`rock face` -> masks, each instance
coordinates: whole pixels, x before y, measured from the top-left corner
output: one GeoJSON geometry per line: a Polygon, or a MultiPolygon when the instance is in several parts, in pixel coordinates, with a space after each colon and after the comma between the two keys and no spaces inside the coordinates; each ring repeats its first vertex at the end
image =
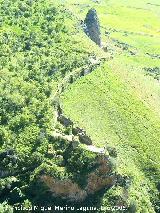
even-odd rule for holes
{"type": "Polygon", "coordinates": [[[79,134],[79,141],[84,144],[88,145],[92,145],[92,141],[90,137],[84,134],[79,134]]]}
{"type": "Polygon", "coordinates": [[[41,181],[44,182],[54,197],[64,199],[70,202],[80,202],[84,201],[87,197],[96,193],[102,189],[107,189],[113,186],[117,183],[117,175],[113,166],[110,159],[109,152],[106,152],[105,148],[99,148],[93,145],[92,144],[92,139],[87,134],[85,130],[81,128],[74,126],[73,121],[63,115],[62,109],[60,105],[57,105],[57,122],[61,123],[65,127],[69,127],[73,131],[66,136],[66,133],[62,133],[61,130],[53,133],[53,142],[58,141],[58,145],[59,144],[64,141],[66,148],[63,148],[63,154],[58,155],[52,150],[52,146],[48,148],[48,153],[50,156],[57,157],[55,161],[55,165],[58,165],[59,169],[56,170],[56,172],[51,174],[47,172],[40,176],[41,181]],[[68,165],[66,168],[72,168],[73,172],[77,172],[77,178],[75,179],[71,177],[62,178],[65,169],[64,169],[66,165],[68,165]],[[83,180],[83,184],[78,181],[80,176],[83,180]]]}
{"type": "Polygon", "coordinates": [[[41,178],[42,182],[43,180],[46,185],[47,185],[49,189],[53,194],[53,196],[57,197],[61,197],[62,199],[66,199],[70,201],[82,201],[87,197],[87,193],[86,191],[81,189],[78,185],[79,184],[74,183],[70,180],[58,180],[52,177],[45,175],[44,174],[41,178]]]}
{"type": "Polygon", "coordinates": [[[88,196],[97,192],[102,189],[107,188],[109,188],[115,185],[117,180],[117,176],[116,175],[113,171],[108,158],[104,155],[102,156],[97,156],[97,160],[96,162],[98,166],[96,169],[87,175],[86,186],[83,190],[77,183],[76,183],[69,179],[65,180],[59,180],[56,178],[52,177],[48,175],[43,175],[41,176],[41,180],[47,185],[49,189],[53,194],[53,196],[62,198],[72,202],[81,202],[85,200],[87,196],[88,196]]]}
{"type": "Polygon", "coordinates": [[[72,129],[72,131],[73,135],[77,135],[79,137],[79,141],[84,144],[88,145],[92,145],[92,141],[90,137],[86,134],[85,130],[82,129],[78,127],[76,127],[72,129]]]}
{"type": "Polygon", "coordinates": [[[101,39],[100,26],[99,21],[96,10],[94,9],[90,9],[88,12],[84,21],[85,27],[85,33],[89,36],[91,40],[95,42],[98,46],[101,46],[101,39]]]}
{"type": "Polygon", "coordinates": [[[72,126],[73,124],[73,123],[70,119],[65,117],[66,116],[61,115],[57,117],[59,118],[57,119],[60,123],[66,127],[72,126]]]}

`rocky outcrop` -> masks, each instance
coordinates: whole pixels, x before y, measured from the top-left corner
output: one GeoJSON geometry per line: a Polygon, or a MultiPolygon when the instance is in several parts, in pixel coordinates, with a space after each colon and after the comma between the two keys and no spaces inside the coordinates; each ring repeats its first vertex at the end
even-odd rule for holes
{"type": "Polygon", "coordinates": [[[79,141],[84,144],[88,145],[92,145],[92,141],[90,137],[86,134],[86,131],[78,127],[73,127],[72,131],[73,135],[77,135],[79,137],[79,141]]]}
{"type": "MultiPolygon", "coordinates": [[[[72,137],[72,139],[70,139],[71,142],[71,140],[73,141],[73,135],[76,136],[78,136],[80,143],[82,143],[88,145],[92,145],[92,141],[90,137],[86,134],[86,131],[78,127],[73,127],[73,123],[69,118],[65,117],[62,113],[62,107],[61,109],[60,105],[58,105],[57,110],[58,118],[57,116],[57,121],[61,123],[62,125],[66,127],[70,127],[71,125],[72,129],[72,133],[74,134],[66,137],[72,137]]],[[[55,136],[59,136],[56,134],[56,135],[54,134],[55,136]]],[[[65,137],[60,137],[63,138],[65,137]]]]}
{"type": "Polygon", "coordinates": [[[84,132],[86,131],[81,128],[77,127],[73,127],[72,131],[73,135],[77,135],[79,134],[86,133],[84,132]]]}
{"type": "Polygon", "coordinates": [[[40,174],[40,178],[42,182],[46,185],[54,197],[62,199],[68,202],[73,202],[73,203],[85,201],[86,198],[96,193],[101,190],[106,190],[113,186],[117,186],[118,185],[124,187],[126,182],[123,177],[115,172],[115,168],[114,159],[117,155],[116,149],[111,147],[102,147],[100,148],[92,145],[92,140],[87,134],[85,130],[79,127],[74,126],[74,123],[70,119],[65,117],[63,113],[62,109],[59,103],[56,107],[57,113],[57,121],[61,123],[65,127],[69,127],[71,131],[68,135],[61,130],[53,132],[53,141],[57,141],[59,145],[65,141],[65,147],[61,153],[58,151],[54,150],[52,146],[48,148],[48,153],[50,157],[54,158],[55,165],[60,168],[54,173],[46,172],[40,174]],[[74,176],[76,172],[76,179],[71,177],[73,176],[63,176],[65,171],[67,171],[66,168],[70,171],[73,171],[74,176]],[[83,180],[83,185],[81,181],[81,180],[83,180]]]}
{"type": "MultiPolygon", "coordinates": [[[[107,189],[117,184],[117,175],[114,170],[115,169],[112,165],[109,153],[105,148],[101,148],[94,146],[92,140],[85,130],[76,126],[72,121],[64,115],[61,106],[58,100],[55,105],[57,126],[58,126],[58,131],[53,133],[53,141],[56,141],[58,145],[65,143],[62,153],[61,152],[58,161],[55,160],[55,164],[61,168],[54,173],[46,172],[40,175],[41,179],[52,193],[54,197],[64,199],[68,201],[75,202],[81,202],[85,200],[89,196],[97,192],[102,189],[107,189]],[[66,168],[74,174],[73,179],[66,176],[62,178],[64,172],[66,168]],[[67,131],[64,131],[64,127],[66,127],[67,131]],[[64,125],[62,127],[58,123],[64,125]],[[57,171],[59,172],[57,177],[57,171]],[[83,183],[80,181],[83,180],[83,183]]],[[[90,38],[100,46],[101,45],[100,30],[98,18],[95,10],[90,10],[87,15],[85,20],[86,28],[86,32],[90,38]]],[[[77,78],[86,75],[90,73],[94,67],[100,64],[101,60],[94,58],[90,58],[90,67],[85,67],[82,69],[75,72],[77,78]]],[[[72,75],[68,76],[63,80],[59,86],[54,96],[55,98],[63,92],[62,86],[64,89],[70,82],[70,77],[72,77],[71,82],[73,82],[73,76],[75,77],[72,72],[72,75]]],[[[57,151],[49,148],[50,157],[57,158],[57,151]]],[[[111,149],[110,153],[113,154],[111,149]]]]}
{"type": "Polygon", "coordinates": [[[93,170],[95,171],[90,172],[87,177],[86,183],[86,187],[85,188],[81,188],[78,184],[69,179],[63,180],[59,180],[56,178],[46,175],[41,176],[41,180],[46,184],[55,197],[60,197],[69,201],[76,202],[80,202],[86,199],[86,197],[97,192],[102,189],[111,187],[116,184],[117,178],[116,174],[114,173],[109,160],[108,156],[103,155],[97,157],[96,165],[97,163],[98,167],[93,170]]]}
{"type": "Polygon", "coordinates": [[[72,135],[66,135],[59,132],[53,132],[53,134],[52,135],[54,140],[63,140],[69,142],[75,141],[74,140],[74,136],[72,135]]]}
{"type": "Polygon", "coordinates": [[[86,149],[90,151],[95,153],[106,154],[107,152],[105,148],[106,147],[100,148],[93,145],[89,145],[85,147],[87,148],[86,149]]]}
{"type": "Polygon", "coordinates": [[[82,70],[82,72],[80,74],[81,77],[87,75],[91,72],[91,70],[86,68],[87,69],[82,70]]]}
{"type": "Polygon", "coordinates": [[[79,134],[79,141],[84,144],[88,145],[92,145],[92,141],[90,137],[85,134],[79,134]]]}
{"type": "Polygon", "coordinates": [[[87,193],[86,191],[81,189],[78,185],[79,184],[74,183],[70,180],[58,180],[52,177],[45,175],[41,177],[41,180],[47,185],[49,189],[53,194],[53,196],[57,197],[61,197],[62,199],[66,199],[70,201],[82,201],[87,197],[87,193]]]}
{"type": "Polygon", "coordinates": [[[96,10],[94,9],[90,9],[88,12],[84,21],[85,27],[84,26],[85,33],[89,36],[91,40],[95,42],[97,45],[101,47],[101,39],[100,26],[99,21],[96,10]]]}
{"type": "Polygon", "coordinates": [[[112,166],[111,168],[110,162],[108,156],[103,155],[98,157],[97,162],[99,165],[97,169],[89,174],[88,177],[86,189],[88,195],[91,194],[93,194],[98,191],[102,189],[107,187],[107,188],[111,187],[116,184],[116,175],[113,171],[112,166]]]}
{"type": "Polygon", "coordinates": [[[73,123],[70,119],[65,117],[64,115],[59,115],[61,116],[58,116],[57,120],[63,125],[66,127],[72,126],[73,124],[73,123]]]}

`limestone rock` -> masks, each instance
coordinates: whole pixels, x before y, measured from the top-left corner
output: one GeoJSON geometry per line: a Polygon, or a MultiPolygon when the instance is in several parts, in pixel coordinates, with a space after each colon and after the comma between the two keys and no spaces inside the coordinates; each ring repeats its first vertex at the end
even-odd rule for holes
{"type": "Polygon", "coordinates": [[[79,141],[84,144],[88,145],[92,145],[92,141],[90,137],[84,134],[79,134],[79,141]]]}
{"type": "Polygon", "coordinates": [[[72,131],[73,135],[78,135],[86,132],[85,131],[85,130],[82,129],[78,127],[73,127],[72,131]]]}
{"type": "Polygon", "coordinates": [[[53,196],[58,197],[62,197],[60,198],[66,199],[70,201],[82,201],[86,198],[87,194],[86,191],[82,190],[78,185],[79,184],[74,183],[70,180],[57,180],[54,178],[46,175],[42,175],[44,176],[41,176],[41,180],[43,180],[53,194],[53,196]]]}
{"type": "Polygon", "coordinates": [[[73,123],[70,119],[65,117],[66,116],[61,115],[59,116],[58,116],[57,120],[63,125],[66,127],[72,126],[73,124],[73,123]]]}
{"type": "Polygon", "coordinates": [[[103,146],[103,148],[100,148],[93,145],[89,145],[85,147],[87,148],[86,149],[90,151],[95,153],[104,154],[109,156],[109,155],[103,146]]]}
{"type": "Polygon", "coordinates": [[[104,156],[98,156],[96,161],[97,165],[99,165],[94,171],[88,174],[86,187],[84,189],[80,187],[77,183],[69,179],[64,180],[60,180],[54,177],[52,177],[48,175],[43,175],[41,176],[41,180],[46,184],[55,197],[60,197],[69,201],[76,202],[80,202],[86,199],[86,197],[97,192],[98,191],[102,189],[111,187],[116,184],[117,178],[116,174],[113,171],[111,165],[110,167],[109,159],[104,156]]]}
{"type": "Polygon", "coordinates": [[[91,40],[95,42],[98,46],[101,46],[101,39],[100,26],[99,21],[96,10],[94,9],[90,9],[88,12],[84,21],[85,27],[85,33],[89,36],[91,40]]]}
{"type": "Polygon", "coordinates": [[[92,141],[90,137],[86,134],[86,131],[78,127],[74,127],[72,130],[73,135],[75,135],[79,136],[79,141],[84,144],[88,145],[92,145],[92,141]]]}

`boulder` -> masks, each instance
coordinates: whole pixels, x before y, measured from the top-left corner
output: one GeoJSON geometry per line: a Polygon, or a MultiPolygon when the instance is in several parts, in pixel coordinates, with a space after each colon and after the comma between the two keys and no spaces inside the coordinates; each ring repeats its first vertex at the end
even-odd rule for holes
{"type": "Polygon", "coordinates": [[[85,20],[84,19],[85,28],[84,30],[86,34],[90,37],[90,39],[96,43],[97,45],[101,47],[101,39],[100,26],[99,21],[96,10],[94,9],[90,9],[87,14],[85,20]]]}
{"type": "Polygon", "coordinates": [[[110,154],[108,153],[107,153],[104,147],[102,148],[97,147],[93,145],[89,145],[85,147],[87,148],[86,149],[92,152],[101,154],[105,155],[103,154],[108,155],[110,154]]]}
{"type": "Polygon", "coordinates": [[[82,129],[78,127],[74,127],[72,130],[72,134],[75,135],[82,134],[86,134],[85,130],[82,129]]]}
{"type": "Polygon", "coordinates": [[[75,135],[77,135],[79,138],[80,143],[82,143],[88,145],[92,145],[92,141],[90,137],[88,135],[87,137],[86,131],[78,127],[74,127],[72,130],[72,134],[75,135]]]}
{"type": "Polygon", "coordinates": [[[62,109],[59,103],[57,107],[58,116],[62,115],[62,109]]]}
{"type": "Polygon", "coordinates": [[[58,116],[57,120],[63,125],[66,127],[72,126],[73,124],[73,123],[70,119],[65,117],[64,115],[59,115],[61,116],[58,116]]]}
{"type": "Polygon", "coordinates": [[[92,145],[92,141],[90,137],[84,134],[79,134],[79,141],[84,144],[88,145],[92,145]]]}

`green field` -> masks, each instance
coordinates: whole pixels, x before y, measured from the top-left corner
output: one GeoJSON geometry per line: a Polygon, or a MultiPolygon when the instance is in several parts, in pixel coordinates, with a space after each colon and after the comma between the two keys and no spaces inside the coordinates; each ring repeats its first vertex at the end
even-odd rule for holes
{"type": "MultiPolygon", "coordinates": [[[[160,187],[160,20],[160,5],[159,0],[137,0],[133,1],[125,0],[65,0],[61,1],[47,0],[16,0],[12,1],[6,0],[0,0],[0,129],[0,213],[11,213],[21,205],[27,208],[32,206],[71,205],[79,206],[113,207],[125,204],[129,213],[159,213],[160,209],[159,191],[160,187]],[[117,157],[109,155],[109,161],[114,169],[114,173],[123,180],[109,188],[104,188],[89,196],[80,203],[68,201],[56,194],[52,187],[54,179],[61,182],[69,180],[78,185],[79,189],[84,189],[88,177],[91,173],[96,158],[94,154],[86,150],[86,146],[81,144],[74,150],[66,138],[71,136],[72,127],[65,127],[57,121],[57,107],[60,102],[64,115],[73,121],[75,126],[83,128],[91,138],[96,147],[109,147],[117,152],[117,157]],[[81,24],[90,8],[95,8],[100,21],[102,42],[102,48],[99,47],[87,37],[82,28],[81,24]],[[81,77],[81,73],[85,68],[93,72],[81,77]],[[48,185],[41,178],[49,176],[48,180],[52,180],[48,185]],[[63,137],[55,138],[55,132],[60,133],[63,137]]],[[[97,210],[97,212],[106,213],[106,211],[97,210]]],[[[43,212],[43,210],[36,210],[37,213],[43,212]]]]}
{"type": "MultiPolygon", "coordinates": [[[[98,4],[91,1],[77,1],[74,6],[70,0],[68,3],[72,11],[77,10],[78,17],[83,19],[88,9],[93,7],[97,9],[99,15],[102,31],[103,42],[109,46],[108,51],[114,55],[113,59],[108,61],[102,66],[87,76],[79,80],[68,88],[61,97],[65,114],[77,123],[76,124],[84,128],[92,138],[95,144],[99,146],[108,145],[113,146],[117,149],[118,155],[118,161],[117,170],[122,174],[131,177],[133,182],[129,190],[129,200],[135,200],[137,207],[137,212],[155,212],[153,207],[157,205],[155,196],[158,192],[156,188],[156,184],[160,177],[160,108],[160,85],[156,78],[159,79],[159,73],[150,73],[151,77],[145,72],[144,68],[152,68],[160,66],[160,25],[159,21],[160,13],[160,6],[156,6],[159,1],[147,1],[134,1],[134,2],[118,0],[119,1],[107,1],[103,0],[98,4]],[[128,48],[123,49],[123,45],[117,46],[117,43],[126,44],[128,48]],[[110,33],[106,36],[104,35],[105,30],[110,33]],[[131,56],[130,51],[136,53],[131,56]],[[88,7],[84,7],[85,3],[88,7]]],[[[107,197],[107,192],[104,198],[104,204],[107,197]]]]}

